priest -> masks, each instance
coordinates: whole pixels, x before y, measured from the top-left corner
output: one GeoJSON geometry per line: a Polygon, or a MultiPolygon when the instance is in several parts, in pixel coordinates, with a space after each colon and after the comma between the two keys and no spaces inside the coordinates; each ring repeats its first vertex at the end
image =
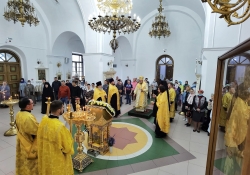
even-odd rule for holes
{"type": "Polygon", "coordinates": [[[176,93],[174,88],[173,87],[174,85],[171,81],[169,84],[168,82],[169,94],[170,108],[170,122],[172,122],[175,116],[175,103],[176,93]]]}
{"type": "Polygon", "coordinates": [[[147,97],[148,89],[148,85],[145,81],[144,83],[144,77],[142,76],[139,77],[139,82],[136,86],[135,90],[134,91],[134,96],[136,96],[135,106],[135,110],[140,112],[144,112],[146,111],[147,103],[147,97]]]}
{"type": "Polygon", "coordinates": [[[105,91],[103,90],[101,81],[98,81],[96,84],[96,88],[94,90],[93,100],[99,101],[103,101],[106,102],[107,95],[105,91]]]}
{"type": "Polygon", "coordinates": [[[112,77],[110,80],[109,78],[110,85],[109,83],[108,94],[108,100],[107,102],[114,108],[115,112],[115,117],[119,117],[118,116],[120,113],[120,106],[119,93],[117,87],[116,88],[114,80],[112,77]]]}
{"type": "Polygon", "coordinates": [[[59,119],[62,114],[64,109],[62,101],[56,100],[51,103],[51,114],[48,116],[46,115],[43,117],[38,129],[37,135],[38,151],[38,167],[39,175],[74,175],[71,155],[75,154],[74,153],[73,144],[73,139],[71,133],[59,119]]]}

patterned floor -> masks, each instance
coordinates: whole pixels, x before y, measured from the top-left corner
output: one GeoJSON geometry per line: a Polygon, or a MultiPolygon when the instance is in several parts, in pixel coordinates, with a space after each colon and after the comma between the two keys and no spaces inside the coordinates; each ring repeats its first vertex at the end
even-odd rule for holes
{"type": "MultiPolygon", "coordinates": [[[[209,138],[205,132],[198,133],[193,133],[192,128],[188,128],[184,126],[185,122],[183,121],[183,117],[177,114],[174,121],[171,125],[170,132],[166,139],[154,139],[154,126],[152,123],[153,119],[141,119],[125,114],[132,109],[133,105],[123,105],[121,109],[124,115],[113,122],[124,122],[124,123],[136,125],[146,130],[152,136],[152,142],[150,148],[145,152],[135,157],[123,160],[110,160],[96,159],[93,164],[86,168],[82,174],[89,175],[128,175],[126,174],[135,175],[204,175],[206,166],[207,151],[209,138]]],[[[9,127],[10,120],[9,117],[9,109],[0,109],[0,133],[2,133],[0,136],[0,175],[13,175],[15,171],[15,151],[16,137],[6,137],[2,135],[9,127]]],[[[36,116],[38,121],[40,122],[43,115],[40,112],[41,105],[38,103],[32,112],[36,116]]],[[[219,144],[217,148],[218,152],[218,158],[222,158],[219,153],[220,150],[224,149],[223,144],[219,144]]],[[[127,143],[126,147],[118,144],[116,149],[126,149],[127,146],[134,143],[127,143]]],[[[222,174],[216,167],[214,174],[222,174]]],[[[218,140],[223,140],[223,135],[219,135],[218,140]]],[[[17,106],[14,106],[15,113],[19,110],[17,106]]],[[[62,118],[59,119],[65,123],[62,118]]],[[[77,170],[75,174],[79,174],[77,170]]],[[[138,143],[140,141],[136,139],[138,143]]],[[[125,139],[132,138],[130,137],[125,139]]]]}

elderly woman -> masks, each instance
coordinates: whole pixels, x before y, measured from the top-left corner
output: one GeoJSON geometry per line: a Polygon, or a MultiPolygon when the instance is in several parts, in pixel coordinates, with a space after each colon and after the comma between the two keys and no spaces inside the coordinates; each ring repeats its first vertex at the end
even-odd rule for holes
{"type": "Polygon", "coordinates": [[[207,105],[206,97],[204,96],[203,95],[204,91],[203,90],[199,90],[198,93],[199,94],[195,96],[193,100],[193,111],[192,118],[194,125],[193,133],[194,132],[198,131],[196,132],[200,133],[200,126],[204,120],[205,114],[205,112],[207,105]]]}
{"type": "MultiPolygon", "coordinates": [[[[3,81],[2,86],[0,86],[0,102],[4,100],[9,98],[10,96],[10,87],[8,86],[6,81],[3,81]]],[[[4,105],[3,107],[8,107],[4,105]]]]}

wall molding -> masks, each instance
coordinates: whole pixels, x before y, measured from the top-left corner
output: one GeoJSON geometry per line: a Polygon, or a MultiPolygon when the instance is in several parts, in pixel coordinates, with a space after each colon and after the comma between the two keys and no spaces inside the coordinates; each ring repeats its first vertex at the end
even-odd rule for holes
{"type": "Polygon", "coordinates": [[[103,53],[84,53],[81,55],[85,56],[98,55],[112,57],[114,57],[114,55],[103,53]]]}
{"type": "Polygon", "coordinates": [[[229,50],[233,48],[234,47],[216,47],[214,48],[202,48],[201,53],[205,52],[206,51],[220,51],[229,50]]]}

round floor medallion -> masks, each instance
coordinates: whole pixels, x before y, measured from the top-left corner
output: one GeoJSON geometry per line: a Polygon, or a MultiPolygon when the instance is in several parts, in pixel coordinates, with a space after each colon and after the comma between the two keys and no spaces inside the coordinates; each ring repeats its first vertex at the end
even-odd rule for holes
{"type": "MultiPolygon", "coordinates": [[[[110,135],[115,137],[115,145],[113,146],[112,153],[109,152],[104,155],[100,155],[96,157],[100,159],[113,160],[121,160],[128,159],[139,156],[140,155],[147,151],[151,146],[153,140],[151,135],[148,131],[141,127],[130,123],[120,122],[113,122],[110,131],[110,135]]],[[[87,143],[85,140],[84,144],[84,148],[85,154],[87,150],[86,147],[87,143]]]]}

